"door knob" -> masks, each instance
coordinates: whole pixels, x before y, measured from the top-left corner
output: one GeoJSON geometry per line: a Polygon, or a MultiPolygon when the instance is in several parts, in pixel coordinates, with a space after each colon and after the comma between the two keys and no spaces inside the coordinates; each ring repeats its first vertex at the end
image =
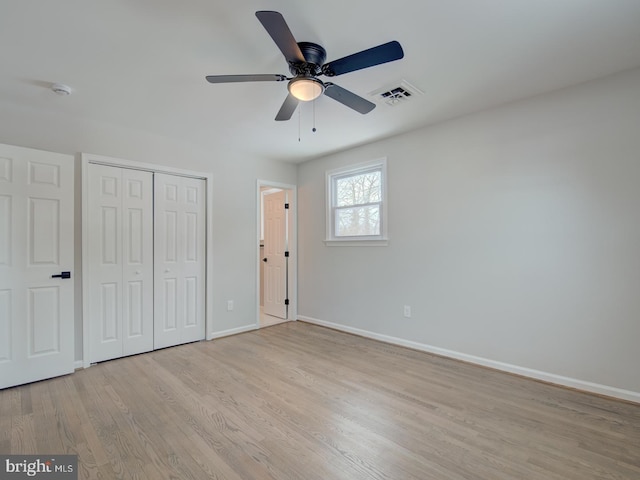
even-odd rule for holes
{"type": "Polygon", "coordinates": [[[167,270],[166,268],[164,272],[166,273],[170,273],[170,269],[167,268],[167,270]]]}
{"type": "Polygon", "coordinates": [[[140,275],[141,273],[141,271],[140,270],[136,270],[135,273],[136,275],[140,275]]]}
{"type": "Polygon", "coordinates": [[[56,278],[67,279],[71,278],[71,272],[67,271],[64,271],[57,275],[52,275],[51,278],[56,278]]]}

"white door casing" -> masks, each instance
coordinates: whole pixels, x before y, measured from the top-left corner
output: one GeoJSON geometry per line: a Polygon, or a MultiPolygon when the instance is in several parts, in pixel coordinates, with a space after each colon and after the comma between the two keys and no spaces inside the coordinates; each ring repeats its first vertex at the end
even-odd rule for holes
{"type": "Polygon", "coordinates": [[[88,204],[89,214],[87,218],[89,240],[86,258],[88,275],[87,282],[90,337],[90,363],[153,350],[153,173],[96,164],[88,164],[88,204]]]}
{"type": "Polygon", "coordinates": [[[65,270],[73,277],[74,255],[74,160],[72,156],[0,144],[0,389],[70,373],[74,371],[74,278],[51,278],[65,270]]]}
{"type": "Polygon", "coordinates": [[[155,221],[154,226],[155,262],[154,303],[155,307],[154,330],[154,349],[205,339],[205,325],[206,209],[206,180],[159,173],[155,173],[155,221]]]}
{"type": "Polygon", "coordinates": [[[287,312],[285,302],[287,295],[286,281],[287,271],[285,252],[287,248],[287,210],[285,209],[286,197],[286,191],[278,192],[264,195],[264,257],[266,261],[264,265],[264,313],[272,316],[287,319],[287,312]]]}

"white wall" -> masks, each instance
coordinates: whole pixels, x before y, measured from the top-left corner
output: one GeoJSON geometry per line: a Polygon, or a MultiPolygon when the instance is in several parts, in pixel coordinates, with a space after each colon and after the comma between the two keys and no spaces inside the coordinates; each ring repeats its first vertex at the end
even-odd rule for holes
{"type": "Polygon", "coordinates": [[[548,379],[573,380],[567,383],[640,401],[640,347],[640,69],[511,104],[302,164],[298,171],[299,205],[299,317],[332,324],[346,329],[394,339],[521,372],[549,372],[548,379]],[[325,170],[381,157],[388,157],[389,247],[328,247],[323,244],[325,170]],[[404,304],[412,306],[412,319],[402,318],[404,304]]]}
{"type": "MultiPolygon", "coordinates": [[[[202,151],[190,145],[185,145],[166,137],[159,137],[140,131],[125,130],[116,126],[74,119],[66,116],[24,108],[8,103],[0,104],[0,143],[36,148],[49,151],[73,154],[83,152],[213,173],[213,229],[214,295],[213,300],[214,332],[228,332],[254,327],[256,320],[257,303],[256,280],[256,183],[258,178],[295,185],[296,169],[294,165],[251,158],[218,157],[215,151],[202,151]],[[234,310],[228,313],[226,306],[227,299],[234,299],[234,310]]],[[[82,359],[82,333],[80,208],[81,180],[76,176],[76,237],[77,253],[74,271],[76,291],[76,360],[82,359]]],[[[79,174],[79,160],[76,165],[79,174]]]]}

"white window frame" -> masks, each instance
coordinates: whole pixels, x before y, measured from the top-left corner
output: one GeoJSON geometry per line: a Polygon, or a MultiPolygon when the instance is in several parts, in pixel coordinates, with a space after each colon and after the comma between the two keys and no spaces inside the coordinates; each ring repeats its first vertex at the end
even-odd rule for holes
{"type": "Polygon", "coordinates": [[[387,158],[382,158],[370,161],[326,171],[325,184],[326,182],[326,196],[325,200],[326,212],[326,235],[324,243],[328,246],[384,246],[388,245],[387,227],[388,223],[387,206],[387,158]],[[335,183],[338,179],[350,176],[354,176],[373,170],[380,170],[381,174],[380,230],[380,235],[362,236],[336,236],[334,231],[335,225],[336,198],[335,191],[335,183]]]}

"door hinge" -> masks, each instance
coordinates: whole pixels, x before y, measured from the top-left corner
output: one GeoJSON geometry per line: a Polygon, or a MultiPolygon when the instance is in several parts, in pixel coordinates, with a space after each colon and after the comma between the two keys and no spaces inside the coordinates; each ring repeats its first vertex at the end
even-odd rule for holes
{"type": "Polygon", "coordinates": [[[285,209],[289,209],[289,203],[285,203],[284,206],[285,209]]]}
{"type": "Polygon", "coordinates": [[[289,257],[289,251],[285,251],[284,254],[285,257],[289,257]]]}
{"type": "Polygon", "coordinates": [[[284,303],[285,305],[289,305],[289,299],[285,299],[284,303]]]}

